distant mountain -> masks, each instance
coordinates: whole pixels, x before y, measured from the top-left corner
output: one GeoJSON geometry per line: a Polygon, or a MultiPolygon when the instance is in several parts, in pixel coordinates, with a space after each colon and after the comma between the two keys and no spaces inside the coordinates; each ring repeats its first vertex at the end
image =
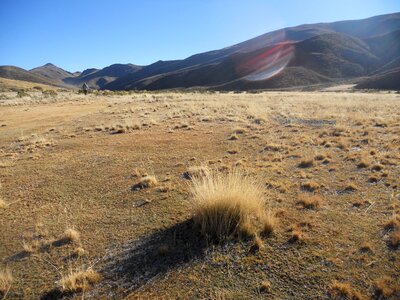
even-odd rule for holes
{"type": "Polygon", "coordinates": [[[58,82],[62,83],[64,79],[75,75],[62,69],[50,63],[48,63],[44,65],[33,69],[29,72],[34,73],[48,78],[51,80],[60,81],[58,82]]]}
{"type": "Polygon", "coordinates": [[[72,85],[79,86],[84,83],[88,83],[89,87],[97,89],[102,88],[109,83],[114,81],[115,79],[123,77],[129,74],[132,74],[140,70],[142,67],[131,64],[114,64],[109,66],[102,69],[87,69],[77,76],[75,76],[64,78],[64,82],[72,85]]]}
{"type": "Polygon", "coordinates": [[[393,71],[400,67],[400,12],[358,20],[343,21],[328,23],[307,24],[273,31],[232,46],[221,49],[193,55],[183,60],[159,61],[147,66],[139,66],[131,64],[116,64],[100,69],[92,69],[71,73],[49,64],[28,71],[18,68],[12,71],[0,71],[0,77],[12,78],[20,76],[24,80],[45,83],[50,82],[54,85],[72,86],[79,87],[85,82],[91,87],[97,89],[122,90],[141,89],[152,90],[182,88],[201,88],[235,90],[285,88],[332,83],[345,80],[353,81],[357,78],[380,80],[384,78],[395,78],[393,71]]]}
{"type": "Polygon", "coordinates": [[[61,84],[59,84],[56,80],[25,70],[24,69],[12,66],[0,66],[0,77],[14,80],[18,80],[37,83],[56,86],[61,84]]]}

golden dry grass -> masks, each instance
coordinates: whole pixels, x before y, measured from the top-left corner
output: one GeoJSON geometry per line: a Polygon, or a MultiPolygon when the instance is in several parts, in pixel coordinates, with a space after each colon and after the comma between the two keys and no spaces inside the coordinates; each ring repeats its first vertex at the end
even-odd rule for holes
{"type": "Polygon", "coordinates": [[[80,241],[80,233],[76,230],[72,228],[69,228],[64,231],[62,238],[63,239],[69,242],[74,243],[79,243],[80,241]]]}
{"type": "Polygon", "coordinates": [[[14,279],[11,272],[7,267],[5,270],[0,270],[0,296],[4,297],[4,300],[7,294],[10,290],[12,286],[14,279]]]}
{"type": "Polygon", "coordinates": [[[15,91],[0,94],[0,152],[1,194],[9,206],[0,210],[0,241],[0,258],[11,268],[16,279],[7,298],[39,299],[54,288],[61,270],[77,269],[81,266],[96,263],[96,269],[107,276],[93,288],[75,298],[101,299],[110,294],[117,299],[185,298],[202,299],[215,295],[229,299],[252,299],[260,297],[260,283],[267,279],[271,284],[267,296],[272,299],[326,299],[331,281],[348,282],[351,288],[373,299],[375,291],[374,280],[388,276],[393,287],[398,285],[398,236],[396,215],[400,214],[398,181],[400,160],[398,140],[400,108],[400,95],[393,93],[270,92],[255,94],[250,93],[148,92],[100,92],[88,95],[59,91],[49,98],[39,91],[27,90],[28,96],[19,98],[15,91]],[[190,193],[191,179],[203,176],[205,172],[188,172],[193,165],[210,167],[223,176],[238,165],[248,177],[259,179],[263,199],[268,199],[267,206],[263,205],[264,215],[258,217],[253,212],[250,222],[244,222],[235,236],[252,239],[204,246],[190,242],[200,236],[189,221],[194,213],[190,193]],[[65,228],[73,223],[82,235],[77,243],[65,242],[59,228],[65,228]],[[131,188],[149,174],[156,174],[158,183],[154,188],[131,188]],[[307,206],[317,208],[319,204],[298,203],[299,194],[311,198],[317,195],[323,198],[319,209],[299,209],[307,206]],[[312,167],[298,168],[299,162],[313,159],[312,167]],[[357,167],[363,158],[368,162],[364,168],[357,167]],[[139,287],[129,295],[125,287],[139,287]],[[126,131],[122,134],[113,134],[121,126],[126,131]],[[140,131],[125,126],[140,124],[140,131]],[[36,223],[43,223],[43,229],[36,230],[36,223]],[[32,254],[23,251],[23,242],[32,254]],[[227,140],[234,133],[239,139],[227,140]]]}
{"type": "Polygon", "coordinates": [[[8,205],[1,197],[0,195],[0,209],[4,209],[7,208],[8,205]]]}
{"type": "Polygon", "coordinates": [[[331,284],[330,288],[329,293],[332,298],[340,300],[340,299],[359,300],[365,300],[368,298],[363,295],[357,291],[356,291],[351,287],[349,283],[345,282],[341,282],[335,281],[331,284]]]}
{"type": "Polygon", "coordinates": [[[192,189],[194,209],[194,222],[199,227],[202,234],[212,239],[223,240],[231,238],[240,234],[251,235],[253,232],[253,227],[255,220],[259,222],[262,221],[265,215],[265,200],[263,194],[261,185],[251,178],[241,173],[237,168],[226,174],[218,173],[214,171],[204,176],[192,178],[192,189]]]}
{"type": "Polygon", "coordinates": [[[101,276],[97,272],[90,268],[85,270],[72,271],[66,275],[61,278],[58,282],[59,288],[60,286],[61,291],[66,292],[77,292],[86,291],[93,285],[97,283],[101,280],[101,276]]]}
{"type": "Polygon", "coordinates": [[[298,200],[297,203],[298,204],[304,208],[307,209],[315,209],[319,208],[322,202],[322,200],[321,196],[317,195],[311,195],[313,196],[305,195],[300,195],[298,200]]]}

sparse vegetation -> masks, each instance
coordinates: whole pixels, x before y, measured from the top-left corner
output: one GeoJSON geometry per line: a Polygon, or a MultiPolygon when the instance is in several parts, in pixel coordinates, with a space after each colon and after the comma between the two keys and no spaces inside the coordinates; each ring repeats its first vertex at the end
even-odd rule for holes
{"type": "Polygon", "coordinates": [[[315,299],[332,298],[330,283],[334,278],[351,288],[345,297],[361,297],[356,290],[372,298],[396,298],[398,260],[394,259],[399,251],[399,157],[397,144],[399,127],[399,94],[388,93],[328,92],[305,92],[215,93],[186,91],[178,92],[126,92],[120,93],[97,91],[84,97],[74,92],[57,90],[57,97],[46,97],[39,90],[27,90],[30,96],[18,98],[15,91],[0,92],[1,117],[0,138],[1,197],[8,206],[0,211],[0,223],[5,229],[0,237],[0,256],[4,265],[12,268],[15,278],[5,299],[24,298],[66,297],[102,299],[106,295],[117,299],[127,297],[142,299],[155,298],[210,298],[218,293],[223,298],[253,299],[261,296],[280,299],[297,297],[315,299]],[[99,284],[83,283],[87,288],[61,289],[60,276],[72,268],[78,273],[93,263],[103,278],[99,284]],[[78,236],[62,232],[66,225],[79,230],[78,236]],[[374,126],[383,117],[387,127],[374,126]],[[390,278],[386,285],[378,284],[378,279],[390,278]],[[198,183],[198,198],[194,197],[194,183],[198,183]],[[200,206],[200,198],[209,200],[208,205],[200,206]],[[263,289],[262,284],[267,278],[271,285],[263,289]],[[240,168],[237,180],[229,179],[240,168]],[[310,269],[313,280],[306,280],[310,269]],[[286,276],[295,279],[287,284],[286,276]],[[227,139],[236,134],[236,141],[227,139]],[[347,148],[339,149],[341,141],[347,148]],[[122,128],[124,133],[113,134],[122,128]]]}

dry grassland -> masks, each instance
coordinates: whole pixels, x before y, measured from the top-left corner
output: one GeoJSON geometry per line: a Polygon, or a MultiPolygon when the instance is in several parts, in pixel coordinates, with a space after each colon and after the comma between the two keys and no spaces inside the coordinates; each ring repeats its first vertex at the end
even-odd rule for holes
{"type": "Polygon", "coordinates": [[[256,94],[212,93],[119,93],[101,92],[86,96],[73,92],[59,91],[48,93],[37,89],[26,93],[0,92],[0,299],[59,299],[63,298],[114,299],[188,299],[399,299],[400,273],[400,93],[313,92],[269,92],[256,94]]]}

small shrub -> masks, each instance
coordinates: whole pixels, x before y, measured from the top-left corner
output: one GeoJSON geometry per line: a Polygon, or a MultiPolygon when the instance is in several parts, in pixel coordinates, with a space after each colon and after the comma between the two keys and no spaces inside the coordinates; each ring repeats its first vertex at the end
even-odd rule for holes
{"type": "Polygon", "coordinates": [[[17,93],[17,97],[22,98],[30,95],[28,94],[23,90],[19,90],[17,93]]]}
{"type": "Polygon", "coordinates": [[[46,97],[56,97],[58,95],[56,91],[54,90],[44,90],[46,91],[42,91],[42,94],[46,97]]]}

